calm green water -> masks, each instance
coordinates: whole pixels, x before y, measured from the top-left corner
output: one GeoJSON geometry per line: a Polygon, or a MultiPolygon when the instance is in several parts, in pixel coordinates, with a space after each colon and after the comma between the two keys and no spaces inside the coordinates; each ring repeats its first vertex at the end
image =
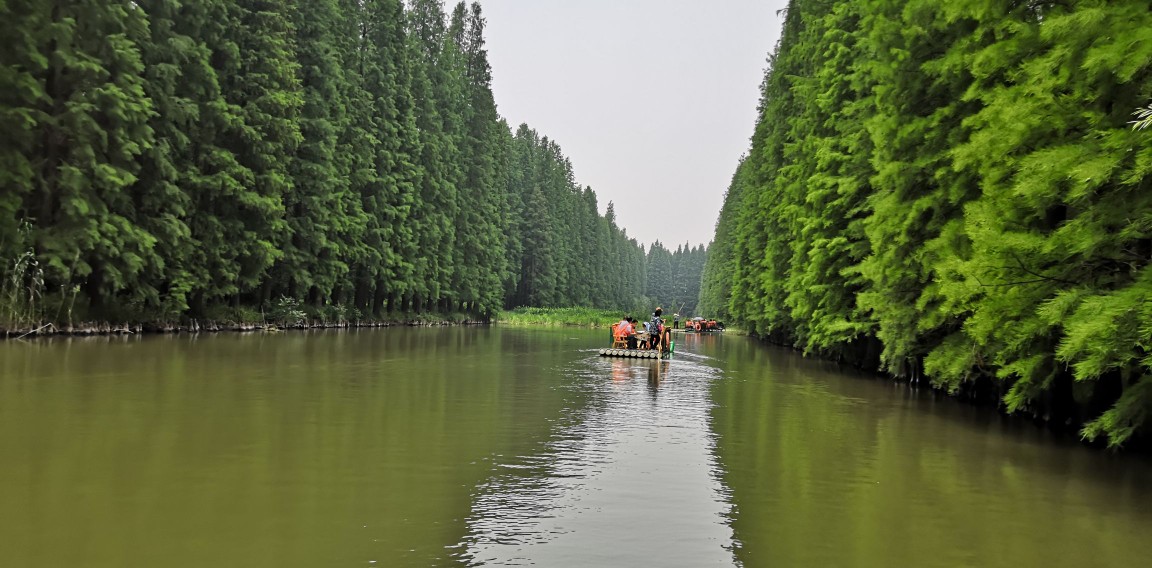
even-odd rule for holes
{"type": "Polygon", "coordinates": [[[606,339],[601,331],[450,328],[0,343],[0,567],[216,567],[533,565],[550,566],[1134,566],[1152,559],[1152,465],[1053,441],[1046,433],[955,402],[849,373],[735,336],[679,336],[675,361],[659,362],[601,359],[594,351],[606,339]]]}

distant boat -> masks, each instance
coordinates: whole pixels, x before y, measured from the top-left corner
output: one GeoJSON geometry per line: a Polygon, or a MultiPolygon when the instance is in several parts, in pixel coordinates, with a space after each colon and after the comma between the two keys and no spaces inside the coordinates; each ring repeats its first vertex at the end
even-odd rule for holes
{"type": "Polygon", "coordinates": [[[715,320],[698,317],[685,321],[684,330],[690,332],[717,332],[724,331],[724,324],[715,320]]]}

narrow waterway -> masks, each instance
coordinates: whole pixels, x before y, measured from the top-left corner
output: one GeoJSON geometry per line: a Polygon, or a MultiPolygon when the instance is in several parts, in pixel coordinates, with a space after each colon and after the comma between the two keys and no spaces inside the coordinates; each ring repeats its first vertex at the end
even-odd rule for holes
{"type": "Polygon", "coordinates": [[[7,342],[0,345],[0,566],[278,566],[437,566],[482,565],[591,566],[1104,566],[1142,564],[1152,553],[1152,465],[1141,459],[1101,454],[975,407],[851,373],[737,336],[679,336],[675,359],[661,362],[600,358],[605,332],[562,329],[443,328],[7,342]]]}
{"type": "Polygon", "coordinates": [[[580,360],[558,371],[569,380],[564,387],[578,405],[564,410],[542,452],[500,461],[501,470],[478,489],[469,520],[466,557],[475,564],[561,566],[732,565],[732,531],[725,521],[732,506],[720,481],[709,424],[709,385],[717,373],[696,355],[682,352],[676,361],[634,360],[599,358],[580,360]]]}

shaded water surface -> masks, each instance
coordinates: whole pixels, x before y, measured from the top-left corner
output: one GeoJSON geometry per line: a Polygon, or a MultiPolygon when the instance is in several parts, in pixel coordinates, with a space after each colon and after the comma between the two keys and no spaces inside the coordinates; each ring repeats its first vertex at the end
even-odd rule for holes
{"type": "Polygon", "coordinates": [[[1141,460],[1111,456],[1053,440],[1044,432],[960,404],[850,373],[739,337],[679,336],[675,360],[656,362],[599,358],[603,331],[448,328],[0,343],[0,566],[245,566],[444,566],[467,565],[632,566],[1114,566],[1143,564],[1152,553],[1152,467],[1141,460]]]}

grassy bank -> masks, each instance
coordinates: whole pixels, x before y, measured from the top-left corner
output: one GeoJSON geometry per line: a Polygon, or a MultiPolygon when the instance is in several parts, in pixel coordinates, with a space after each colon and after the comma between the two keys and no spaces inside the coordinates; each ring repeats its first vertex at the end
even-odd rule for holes
{"type": "Polygon", "coordinates": [[[496,322],[502,325],[521,326],[571,326],[595,328],[608,328],[623,317],[623,313],[617,310],[609,310],[586,308],[519,308],[514,310],[500,312],[496,322]]]}

